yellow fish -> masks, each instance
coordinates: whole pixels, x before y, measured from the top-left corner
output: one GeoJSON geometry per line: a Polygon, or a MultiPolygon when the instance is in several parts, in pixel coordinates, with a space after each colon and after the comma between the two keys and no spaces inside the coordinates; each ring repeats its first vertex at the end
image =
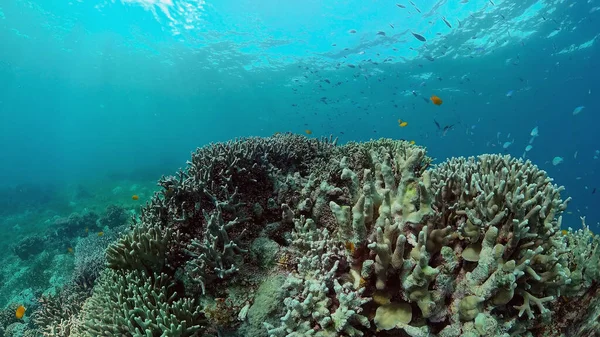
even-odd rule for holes
{"type": "Polygon", "coordinates": [[[17,319],[22,319],[25,313],[26,309],[23,305],[20,305],[16,310],[15,315],[17,319]]]}
{"type": "Polygon", "coordinates": [[[398,119],[399,126],[401,127],[405,127],[409,124],[407,122],[400,119],[398,119]]]}
{"type": "Polygon", "coordinates": [[[97,237],[98,235],[100,237],[104,235],[104,233],[105,232],[101,231],[97,233],[97,237]]]}
{"type": "Polygon", "coordinates": [[[412,139],[409,143],[412,145],[414,145],[416,142],[413,140],[412,139]]]}

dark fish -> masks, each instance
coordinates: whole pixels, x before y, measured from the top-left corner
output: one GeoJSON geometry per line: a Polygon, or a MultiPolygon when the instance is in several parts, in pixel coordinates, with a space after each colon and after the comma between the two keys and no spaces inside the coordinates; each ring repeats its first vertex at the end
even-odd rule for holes
{"type": "Polygon", "coordinates": [[[428,100],[430,99],[428,99],[424,97],[421,98],[427,103],[431,102],[428,100]]]}
{"type": "Polygon", "coordinates": [[[356,30],[352,29],[348,31],[348,33],[353,34],[357,32],[356,30]]]}
{"type": "Polygon", "coordinates": [[[386,36],[386,33],[382,31],[379,31],[376,35],[386,36]]]}
{"type": "Polygon", "coordinates": [[[432,61],[436,60],[431,56],[427,55],[423,56],[430,61],[434,62],[432,61]]]}
{"type": "Polygon", "coordinates": [[[592,194],[595,194],[596,190],[596,188],[593,188],[592,194]]]}
{"type": "Polygon", "coordinates": [[[331,83],[330,80],[326,79],[324,81],[329,84],[331,83]]]}
{"type": "Polygon", "coordinates": [[[446,125],[443,129],[444,133],[445,132],[452,129],[454,125],[446,125]]]}
{"type": "Polygon", "coordinates": [[[439,123],[434,119],[434,122],[438,129],[439,131],[441,128],[441,127],[439,123]]]}
{"type": "Polygon", "coordinates": [[[389,26],[393,29],[394,29],[394,25],[393,24],[389,24],[389,26]]]}
{"type": "Polygon", "coordinates": [[[423,36],[419,34],[412,32],[411,33],[414,37],[420,41],[425,42],[426,40],[427,39],[423,36]]]}
{"type": "Polygon", "coordinates": [[[355,68],[355,65],[350,64],[346,65],[351,68],[355,68]]]}
{"type": "Polygon", "coordinates": [[[452,28],[451,24],[447,21],[445,17],[442,17],[442,19],[446,25],[450,28],[452,28]]]}
{"type": "Polygon", "coordinates": [[[407,7],[401,4],[397,4],[399,3],[395,4],[400,8],[405,8],[407,7]]]}
{"type": "Polygon", "coordinates": [[[488,1],[493,5],[495,5],[495,3],[491,0],[488,1]]]}

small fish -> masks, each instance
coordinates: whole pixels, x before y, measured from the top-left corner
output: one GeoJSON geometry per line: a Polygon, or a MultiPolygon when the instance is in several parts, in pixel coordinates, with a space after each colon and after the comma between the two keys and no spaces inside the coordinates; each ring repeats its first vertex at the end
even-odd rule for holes
{"type": "Polygon", "coordinates": [[[68,253],[73,253],[74,251],[72,247],[68,247],[67,250],[68,253]]]}
{"type": "Polygon", "coordinates": [[[583,106],[579,106],[575,108],[572,113],[574,115],[578,115],[585,107],[583,106]]]}
{"type": "Polygon", "coordinates": [[[410,145],[414,145],[416,142],[413,140],[412,139],[409,143],[410,145]]]}
{"type": "Polygon", "coordinates": [[[420,41],[425,42],[426,42],[426,38],[423,36],[419,34],[412,32],[411,33],[414,37],[420,41]]]}
{"type": "Polygon", "coordinates": [[[384,31],[380,31],[375,35],[386,36],[386,33],[384,31]]]}
{"type": "Polygon", "coordinates": [[[434,119],[434,122],[438,129],[439,131],[441,128],[441,127],[439,123],[434,119]]]}
{"type": "Polygon", "coordinates": [[[431,56],[427,55],[423,56],[428,60],[433,62],[434,61],[436,60],[431,56]]]}
{"type": "Polygon", "coordinates": [[[18,319],[22,319],[25,313],[26,309],[23,305],[21,305],[16,309],[15,313],[15,317],[18,319]]]}
{"type": "Polygon", "coordinates": [[[446,25],[450,28],[452,28],[451,24],[447,21],[445,17],[442,17],[442,19],[446,25]]]}
{"type": "Polygon", "coordinates": [[[357,31],[354,29],[352,29],[348,31],[348,33],[353,34],[355,34],[357,31]]]}
{"type": "Polygon", "coordinates": [[[104,236],[104,232],[98,232],[98,236],[104,236]]]}
{"type": "Polygon", "coordinates": [[[553,158],[552,162],[553,166],[556,166],[562,163],[563,163],[564,159],[561,157],[557,156],[553,158]]]}
{"type": "Polygon", "coordinates": [[[402,128],[407,126],[408,124],[407,122],[400,119],[398,119],[399,127],[403,127],[402,128]]]}
{"type": "Polygon", "coordinates": [[[490,3],[495,6],[495,3],[491,0],[489,0],[490,3]]]}
{"type": "Polygon", "coordinates": [[[306,129],[305,132],[307,135],[311,135],[313,133],[310,129],[306,129]]]}
{"type": "Polygon", "coordinates": [[[569,232],[565,229],[561,230],[561,232],[562,235],[567,235],[568,233],[569,232]]]}
{"type": "Polygon", "coordinates": [[[510,90],[506,93],[506,97],[510,97],[509,98],[513,96],[514,92],[514,90],[510,90]]]}
{"type": "Polygon", "coordinates": [[[136,201],[134,200],[139,200],[139,196],[137,195],[133,195],[132,198],[132,200],[136,201]]]}
{"type": "Polygon", "coordinates": [[[429,100],[427,98],[423,97],[421,98],[425,101],[424,102],[428,104],[429,102],[429,100]]]}
{"type": "Polygon", "coordinates": [[[592,193],[590,194],[595,194],[596,190],[596,188],[593,188],[592,193]]]}
{"type": "Polygon", "coordinates": [[[430,99],[433,103],[434,104],[439,106],[440,105],[443,103],[442,99],[435,95],[432,95],[430,98],[430,99]]]}
{"type": "Polygon", "coordinates": [[[407,7],[401,4],[398,4],[397,2],[396,6],[398,6],[400,8],[405,8],[407,7]]]}
{"type": "Polygon", "coordinates": [[[539,129],[537,125],[535,128],[534,126],[534,130],[533,128],[530,134],[533,137],[538,137],[539,135],[539,129]]]}
{"type": "Polygon", "coordinates": [[[349,254],[353,254],[355,250],[355,246],[353,242],[347,241],[345,244],[345,248],[351,253],[349,254]]]}
{"type": "Polygon", "coordinates": [[[508,141],[503,144],[503,149],[506,149],[512,145],[513,143],[512,141],[508,141]]]}
{"type": "Polygon", "coordinates": [[[394,29],[394,25],[393,24],[389,24],[389,26],[393,29],[394,29]]]}
{"type": "Polygon", "coordinates": [[[528,152],[534,147],[531,145],[527,145],[525,149],[526,152],[528,152]]]}

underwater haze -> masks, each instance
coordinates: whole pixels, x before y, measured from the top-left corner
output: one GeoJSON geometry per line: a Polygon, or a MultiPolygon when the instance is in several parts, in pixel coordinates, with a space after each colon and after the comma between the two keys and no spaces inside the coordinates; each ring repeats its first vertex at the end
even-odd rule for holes
{"type": "Polygon", "coordinates": [[[183,166],[191,151],[207,143],[245,136],[269,136],[276,132],[312,133],[311,138],[333,134],[342,142],[384,137],[412,140],[426,148],[435,159],[484,153],[504,153],[527,158],[548,172],[573,200],[569,209],[576,224],[582,214],[593,228],[600,220],[596,187],[600,187],[597,95],[600,90],[598,80],[599,1],[422,1],[397,3],[393,1],[192,1],[164,0],[90,1],[16,1],[0,3],[0,141],[3,163],[0,168],[0,186],[27,184],[63,184],[119,176],[156,178],[183,166]],[[529,151],[532,130],[537,126],[539,134],[529,151]],[[439,107],[429,102],[433,94],[443,99],[439,107]],[[573,115],[575,108],[583,106],[581,113],[573,115]],[[399,128],[398,118],[409,124],[399,128]],[[555,156],[564,160],[552,166],[555,156]]]}
{"type": "Polygon", "coordinates": [[[0,229],[0,337],[82,336],[322,336],[600,336],[600,102],[600,0],[103,0],[0,0],[0,229]],[[458,158],[483,155],[476,161],[458,158]]]}

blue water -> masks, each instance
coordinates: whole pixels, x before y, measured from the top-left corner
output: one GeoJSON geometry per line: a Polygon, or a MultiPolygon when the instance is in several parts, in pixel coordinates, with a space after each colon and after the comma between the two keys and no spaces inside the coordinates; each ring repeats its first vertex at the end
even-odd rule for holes
{"type": "Polygon", "coordinates": [[[157,178],[182,166],[197,146],[244,136],[269,136],[276,132],[312,133],[311,138],[334,134],[342,142],[384,137],[407,139],[425,146],[438,163],[448,157],[504,152],[520,158],[536,125],[540,132],[526,156],[567,189],[562,197],[573,196],[562,226],[579,227],[581,215],[596,233],[600,231],[600,190],[600,155],[598,101],[598,69],[600,2],[596,0],[571,2],[549,1],[505,1],[471,0],[464,4],[457,1],[414,0],[421,14],[408,2],[400,1],[406,8],[398,8],[395,1],[335,0],[273,1],[130,0],[114,1],[11,1],[0,2],[0,186],[73,184],[113,176],[157,178]],[[427,100],[433,94],[445,101],[438,107],[427,100]],[[426,43],[415,39],[411,31],[427,37],[426,43]],[[551,163],[557,155],[565,160],[557,166],[551,163]],[[586,106],[578,115],[571,114],[577,106],[586,106]],[[399,128],[398,119],[408,121],[408,126],[399,128]]]}

